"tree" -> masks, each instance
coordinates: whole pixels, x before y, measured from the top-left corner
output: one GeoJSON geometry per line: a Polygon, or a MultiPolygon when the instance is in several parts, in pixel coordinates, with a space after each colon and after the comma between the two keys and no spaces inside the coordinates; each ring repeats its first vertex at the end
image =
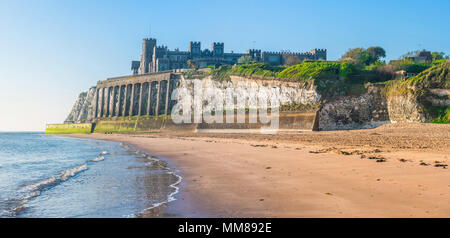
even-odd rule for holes
{"type": "Polygon", "coordinates": [[[432,55],[432,59],[433,61],[443,59],[445,58],[445,53],[443,52],[432,52],[431,55],[432,55]]]}
{"type": "Polygon", "coordinates": [[[242,55],[239,59],[238,57],[238,64],[244,64],[253,62],[253,60],[251,56],[245,55],[243,57],[242,55]]]}
{"type": "Polygon", "coordinates": [[[341,61],[346,62],[354,63],[360,65],[369,65],[374,64],[382,58],[383,58],[387,55],[386,54],[385,50],[381,47],[377,46],[372,46],[374,47],[369,47],[368,49],[360,48],[356,48],[348,50],[341,58],[341,61]]]}
{"type": "Polygon", "coordinates": [[[375,63],[377,61],[381,58],[382,58],[386,57],[386,53],[384,49],[382,47],[376,46],[374,47],[370,47],[365,51],[373,58],[370,60],[374,61],[370,63],[375,63]]]}
{"type": "Polygon", "coordinates": [[[352,61],[359,65],[368,65],[372,62],[370,54],[364,49],[362,48],[355,48],[349,50],[341,57],[341,61],[351,62],[352,61]]]}

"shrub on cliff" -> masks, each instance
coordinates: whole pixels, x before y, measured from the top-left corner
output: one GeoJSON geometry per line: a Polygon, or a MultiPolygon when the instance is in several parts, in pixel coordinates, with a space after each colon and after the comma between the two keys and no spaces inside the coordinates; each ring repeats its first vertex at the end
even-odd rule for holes
{"type": "Polygon", "coordinates": [[[425,63],[415,63],[412,59],[408,58],[403,58],[405,59],[398,60],[394,60],[389,63],[389,65],[393,67],[395,71],[403,70],[409,73],[413,73],[417,74],[431,67],[431,64],[425,63]]]}
{"type": "Polygon", "coordinates": [[[431,121],[432,123],[445,124],[450,124],[450,107],[439,107],[441,108],[437,108],[437,118],[431,121]]]}
{"type": "Polygon", "coordinates": [[[237,65],[233,66],[230,71],[230,74],[248,77],[255,76],[277,77],[277,73],[280,72],[286,68],[285,66],[273,66],[269,64],[265,63],[246,63],[248,64],[237,65]]]}
{"type": "Polygon", "coordinates": [[[230,79],[229,75],[230,75],[231,66],[223,65],[224,66],[219,66],[219,67],[211,71],[210,70],[210,75],[215,79],[221,81],[231,80],[230,79]]]}
{"type": "Polygon", "coordinates": [[[374,47],[369,47],[368,49],[360,48],[356,48],[350,49],[341,57],[340,61],[343,62],[349,62],[354,64],[359,65],[367,66],[375,63],[386,56],[386,54],[385,50],[381,47],[377,46],[372,46],[374,47]]]}
{"type": "Polygon", "coordinates": [[[238,64],[246,64],[253,63],[254,61],[252,57],[247,55],[243,55],[245,56],[240,56],[242,57],[238,58],[238,64]]]}
{"type": "Polygon", "coordinates": [[[341,78],[344,79],[348,79],[348,76],[355,73],[356,70],[353,64],[346,62],[326,62],[321,61],[317,62],[306,62],[292,66],[288,68],[277,74],[278,77],[296,80],[303,80],[321,78],[327,78],[331,79],[333,78],[337,79],[341,78]]]}
{"type": "Polygon", "coordinates": [[[356,68],[353,64],[346,62],[335,62],[318,61],[314,62],[305,62],[288,67],[284,66],[275,66],[265,63],[249,63],[240,65],[228,66],[222,66],[211,71],[211,75],[216,79],[221,80],[225,79],[227,75],[234,75],[246,77],[258,76],[262,77],[275,78],[282,80],[301,81],[319,79],[331,79],[335,80],[342,79],[347,80],[349,76],[358,72],[356,68]]]}

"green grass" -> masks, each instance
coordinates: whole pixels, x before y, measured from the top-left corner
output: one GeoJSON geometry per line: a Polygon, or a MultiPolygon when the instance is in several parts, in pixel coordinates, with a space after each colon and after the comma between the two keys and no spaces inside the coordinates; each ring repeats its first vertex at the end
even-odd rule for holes
{"type": "Polygon", "coordinates": [[[333,62],[319,61],[317,62],[304,62],[287,68],[281,72],[277,73],[277,77],[283,78],[292,79],[296,81],[302,81],[311,79],[324,78],[348,79],[350,75],[356,73],[356,68],[352,64],[345,62],[333,62]]]}
{"type": "Polygon", "coordinates": [[[248,64],[237,65],[233,66],[230,70],[230,74],[235,75],[247,77],[255,76],[270,77],[279,77],[278,74],[279,73],[287,68],[286,66],[272,66],[268,64],[264,63],[246,63],[248,64]]]}
{"type": "Polygon", "coordinates": [[[450,88],[450,60],[446,60],[440,64],[434,66],[407,80],[405,83],[418,88],[450,88]]]}
{"type": "Polygon", "coordinates": [[[404,81],[400,80],[393,80],[385,82],[384,83],[386,86],[384,90],[386,96],[401,96],[405,95],[410,94],[417,96],[426,96],[428,93],[428,89],[435,88],[450,89],[450,76],[449,72],[450,68],[450,59],[438,65],[436,65],[424,71],[419,74],[404,81]]]}
{"type": "Polygon", "coordinates": [[[232,66],[223,66],[211,72],[214,74],[220,75],[226,73],[230,75],[234,75],[246,77],[258,76],[263,77],[277,78],[281,80],[294,81],[298,82],[308,80],[320,78],[325,78],[348,79],[348,76],[357,73],[355,65],[345,62],[337,62],[316,61],[312,62],[305,62],[295,65],[289,67],[281,65],[282,66],[275,66],[265,63],[249,63],[232,66]]]}

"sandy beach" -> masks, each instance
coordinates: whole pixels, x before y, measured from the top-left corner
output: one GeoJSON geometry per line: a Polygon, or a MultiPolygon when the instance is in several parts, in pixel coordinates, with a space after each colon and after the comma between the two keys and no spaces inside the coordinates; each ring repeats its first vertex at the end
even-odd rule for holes
{"type": "Polygon", "coordinates": [[[150,154],[160,156],[180,171],[183,181],[176,201],[170,204],[168,210],[176,213],[181,209],[186,216],[227,217],[450,217],[450,169],[446,168],[450,161],[450,125],[411,124],[390,124],[373,129],[344,131],[280,133],[271,135],[256,134],[186,133],[165,132],[141,134],[104,134],[70,135],[75,137],[108,140],[129,143],[150,154]]]}

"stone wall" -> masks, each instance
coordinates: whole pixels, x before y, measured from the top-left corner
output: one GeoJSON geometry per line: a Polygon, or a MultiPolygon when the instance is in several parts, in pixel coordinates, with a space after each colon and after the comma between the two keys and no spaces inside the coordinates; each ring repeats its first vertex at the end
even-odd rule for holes
{"type": "MultiPolygon", "coordinates": [[[[96,133],[125,133],[144,132],[167,131],[187,131],[191,132],[208,131],[215,131],[228,130],[228,132],[239,130],[252,130],[259,131],[266,125],[259,123],[248,123],[249,118],[248,113],[245,117],[246,123],[216,123],[212,124],[204,123],[188,123],[177,124],[173,122],[170,116],[150,116],[130,117],[108,118],[100,120],[96,123],[94,131],[96,133]]],[[[314,125],[316,114],[314,113],[301,113],[296,112],[292,113],[280,113],[279,118],[279,131],[294,131],[306,130],[310,131],[314,129],[314,125]]]]}

